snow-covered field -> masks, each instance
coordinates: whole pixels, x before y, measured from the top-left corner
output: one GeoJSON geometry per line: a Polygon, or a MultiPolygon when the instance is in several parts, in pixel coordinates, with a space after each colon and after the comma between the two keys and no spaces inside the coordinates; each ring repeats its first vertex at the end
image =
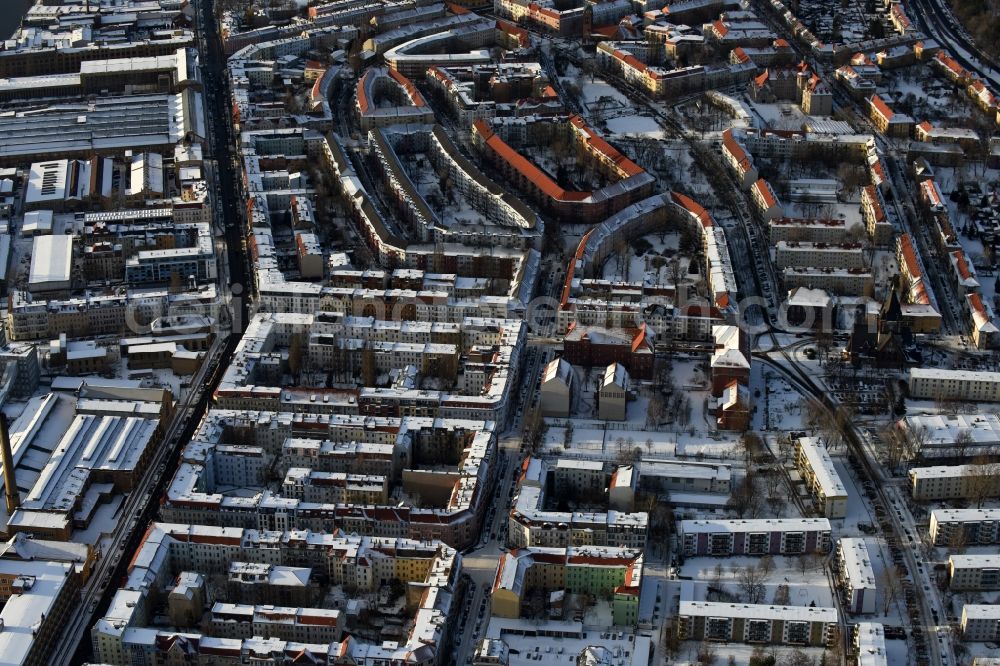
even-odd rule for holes
{"type": "Polygon", "coordinates": [[[616,117],[607,119],[606,123],[609,133],[618,135],[637,136],[642,136],[654,138],[664,138],[665,134],[663,130],[654,118],[646,116],[632,115],[616,117]]]}

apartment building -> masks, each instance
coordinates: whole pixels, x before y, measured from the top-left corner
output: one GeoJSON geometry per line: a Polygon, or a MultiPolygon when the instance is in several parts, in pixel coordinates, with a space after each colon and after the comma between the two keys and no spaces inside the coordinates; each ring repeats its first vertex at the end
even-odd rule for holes
{"type": "Polygon", "coordinates": [[[790,268],[783,269],[783,280],[785,289],[790,290],[799,287],[804,287],[814,289],[823,289],[833,294],[843,296],[864,297],[870,297],[874,289],[874,277],[872,273],[864,269],[828,268],[790,268]]]}
{"type": "Polygon", "coordinates": [[[496,442],[489,422],[417,417],[392,418],[337,414],[294,414],[287,412],[265,412],[242,410],[211,410],[202,422],[195,438],[184,450],[181,463],[170,482],[162,509],[164,519],[239,528],[324,530],[336,526],[348,533],[390,535],[420,539],[440,539],[460,545],[476,538],[486,507],[496,442]],[[233,439],[254,441],[267,455],[276,458],[275,468],[286,477],[280,494],[264,489],[260,472],[247,485],[260,491],[249,497],[232,497],[219,492],[220,475],[215,463],[233,439]],[[430,500],[424,504],[373,503],[388,494],[387,483],[430,500]],[[453,474],[444,474],[412,467],[416,455],[428,460],[457,460],[453,474]],[[348,498],[367,501],[350,504],[348,498]]]}
{"type": "Polygon", "coordinates": [[[12,664],[38,665],[46,663],[51,655],[51,646],[62,638],[64,629],[78,610],[80,579],[73,574],[74,564],[67,562],[41,560],[2,559],[0,563],[0,601],[3,605],[0,611],[0,626],[3,630],[3,661],[12,664]]]}
{"type": "Polygon", "coordinates": [[[389,504],[389,479],[381,475],[372,475],[350,474],[342,472],[324,472],[302,467],[292,467],[286,472],[281,488],[281,496],[293,498],[312,503],[379,505],[389,504]]]}
{"type": "Polygon", "coordinates": [[[898,138],[905,138],[910,135],[914,122],[910,116],[893,111],[880,96],[876,94],[869,99],[869,116],[880,132],[898,138]]]}
{"type": "Polygon", "coordinates": [[[208,633],[219,638],[248,639],[253,637],[272,638],[311,644],[327,644],[340,641],[344,623],[341,611],[316,608],[300,608],[269,605],[258,605],[217,602],[210,608],[207,624],[208,633]]]}
{"type": "Polygon", "coordinates": [[[587,546],[565,548],[522,548],[501,554],[490,598],[492,616],[500,618],[520,619],[524,598],[533,590],[541,589],[547,592],[567,590],[577,594],[611,595],[613,625],[634,626],[638,620],[639,590],[642,582],[643,559],[641,550],[587,546]]]}
{"type": "Polygon", "coordinates": [[[971,337],[973,342],[978,349],[993,349],[1000,346],[1000,328],[997,324],[996,316],[991,306],[985,303],[980,293],[972,292],[965,295],[966,307],[970,320],[971,337]]]}
{"type": "Polygon", "coordinates": [[[495,119],[491,123],[481,119],[472,123],[472,142],[500,172],[507,181],[532,197],[545,211],[578,224],[597,223],[638,201],[653,195],[655,179],[638,165],[626,157],[589,127],[581,117],[574,115],[558,122],[544,119],[495,119]],[[597,190],[589,191],[567,190],[530,160],[525,158],[510,142],[519,137],[526,140],[516,142],[519,147],[530,147],[526,130],[531,126],[531,137],[540,138],[562,133],[575,145],[582,160],[605,172],[611,182],[597,190]]]}
{"type": "Polygon", "coordinates": [[[893,226],[886,213],[885,201],[881,192],[873,183],[862,188],[861,199],[862,214],[866,229],[873,243],[878,246],[886,246],[891,242],[894,231],[893,226]]]}
{"type": "Polygon", "coordinates": [[[1000,639],[1000,605],[974,604],[964,604],[960,624],[962,632],[962,640],[969,642],[995,642],[1000,639]]]}
{"type": "Polygon", "coordinates": [[[798,218],[779,217],[770,220],[768,224],[770,242],[775,245],[781,242],[815,243],[838,244],[843,242],[847,236],[847,222],[841,219],[798,218]]]}
{"type": "MultiPolygon", "coordinates": [[[[237,561],[230,562],[226,585],[229,599],[238,599],[247,604],[272,604],[297,607],[315,607],[322,588],[312,579],[312,569],[307,567],[291,567],[259,562],[237,561]]],[[[199,605],[197,609],[197,618],[201,618],[204,609],[199,605]]]]}
{"type": "Polygon", "coordinates": [[[759,216],[766,222],[778,218],[784,217],[783,208],[778,199],[770,183],[762,178],[758,178],[750,187],[750,198],[759,216]]]}
{"type": "Polygon", "coordinates": [[[776,251],[775,264],[778,268],[801,267],[863,269],[865,264],[863,247],[858,243],[830,245],[832,244],[792,241],[780,241],[775,244],[776,251]]]}
{"type": "Polygon", "coordinates": [[[846,610],[853,614],[871,614],[876,612],[877,593],[874,570],[864,538],[840,538],[837,543],[836,554],[836,568],[837,580],[846,610]]]}
{"type": "Polygon", "coordinates": [[[912,398],[936,400],[962,400],[976,402],[1000,402],[1000,372],[956,370],[937,368],[911,368],[909,375],[909,393],[912,398]]]}
{"type": "Polygon", "coordinates": [[[911,235],[904,232],[897,237],[897,244],[896,256],[900,271],[905,302],[901,304],[903,316],[914,332],[935,332],[940,330],[941,316],[932,303],[929,284],[925,279],[923,269],[911,235]]]}
{"type": "MultiPolygon", "coordinates": [[[[590,496],[608,494],[609,508],[614,495],[621,495],[612,487],[619,474],[607,475],[602,462],[560,459],[553,467],[538,459],[527,458],[522,466],[519,489],[508,518],[508,542],[513,547],[564,547],[589,545],[639,549],[645,548],[648,524],[648,513],[621,509],[604,511],[553,511],[545,509],[545,498],[549,488],[561,496],[590,496]]],[[[629,489],[633,488],[637,474],[634,469],[629,468],[629,489]]]]}
{"type": "Polygon", "coordinates": [[[995,465],[968,465],[939,466],[914,468],[909,471],[911,496],[918,501],[931,501],[955,499],[972,499],[979,500],[1000,495],[1000,472],[995,465]]]}
{"type": "Polygon", "coordinates": [[[411,79],[422,79],[429,67],[464,66],[489,63],[492,59],[488,47],[495,43],[496,31],[496,22],[484,20],[470,23],[409,40],[391,48],[384,53],[384,59],[390,68],[411,79]],[[453,44],[463,44],[470,50],[463,52],[452,52],[448,47],[453,44]]]}
{"type": "Polygon", "coordinates": [[[712,328],[714,347],[710,360],[712,395],[720,398],[728,385],[735,380],[741,384],[745,385],[749,384],[751,364],[750,342],[748,334],[738,326],[730,325],[717,325],[712,328]]]}
{"type": "Polygon", "coordinates": [[[742,187],[749,188],[758,178],[758,172],[753,163],[752,156],[734,135],[732,128],[727,128],[722,135],[722,154],[727,163],[734,172],[742,187]]]}
{"type": "Polygon", "coordinates": [[[949,588],[954,591],[983,591],[1000,589],[1000,555],[994,554],[953,554],[949,556],[948,567],[948,577],[949,588]]]}
{"type": "MultiPolygon", "coordinates": [[[[319,643],[331,661],[348,661],[366,666],[402,661],[419,666],[434,666],[443,658],[438,648],[451,640],[452,591],[461,573],[456,551],[438,542],[381,537],[364,537],[308,531],[282,532],[154,522],[145,533],[121,588],[116,591],[104,616],[93,625],[90,635],[96,661],[123,666],[152,666],[167,659],[178,632],[147,628],[156,606],[154,602],[181,571],[195,571],[205,576],[228,575],[233,561],[293,562],[323,573],[332,583],[374,592],[394,578],[404,583],[407,627],[395,641],[372,643],[354,637],[344,642],[319,643]]],[[[218,618],[218,631],[242,635],[249,631],[252,636],[275,634],[294,636],[301,646],[302,638],[326,638],[339,633],[340,611],[285,609],[268,606],[249,606],[250,614],[239,608],[241,621],[218,618]]],[[[203,643],[224,650],[213,655],[202,653],[202,663],[217,663],[221,655],[232,655],[260,644],[262,638],[216,637],[210,628],[204,635],[196,629],[187,632],[195,655],[203,643]]],[[[284,650],[284,638],[265,639],[268,655],[272,649],[284,650]]]]}
{"type": "Polygon", "coordinates": [[[740,643],[794,645],[819,647],[829,645],[838,626],[838,614],[836,608],[779,606],[762,604],[733,604],[721,602],[682,601],[678,614],[678,635],[681,640],[735,642],[740,643]]]}
{"type": "Polygon", "coordinates": [[[678,536],[685,556],[690,556],[779,555],[794,555],[829,552],[831,545],[831,525],[827,518],[796,518],[791,519],[685,520],[679,522],[678,536]]]}
{"type": "Polygon", "coordinates": [[[929,527],[929,534],[935,546],[945,546],[959,542],[971,545],[988,545],[1000,543],[1000,509],[987,508],[985,509],[936,509],[931,512],[929,527]]]}
{"type": "Polygon", "coordinates": [[[804,437],[799,439],[796,445],[796,465],[812,496],[815,503],[823,515],[833,519],[846,517],[847,509],[847,491],[825,446],[818,438],[804,437]]]}
{"type": "Polygon", "coordinates": [[[852,662],[852,666],[888,666],[888,661],[884,628],[881,623],[871,622],[861,622],[854,625],[852,640],[855,648],[856,659],[852,662]]]}
{"type": "Polygon", "coordinates": [[[380,68],[368,68],[356,84],[355,110],[359,117],[361,129],[366,131],[374,127],[386,127],[390,125],[411,123],[420,124],[431,124],[435,122],[434,112],[426,103],[423,97],[410,80],[395,70],[380,68]]]}

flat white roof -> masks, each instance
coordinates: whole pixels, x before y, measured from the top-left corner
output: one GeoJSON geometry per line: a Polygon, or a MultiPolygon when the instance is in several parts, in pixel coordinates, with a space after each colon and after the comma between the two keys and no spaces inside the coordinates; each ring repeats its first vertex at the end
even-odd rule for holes
{"type": "Polygon", "coordinates": [[[838,543],[838,553],[845,573],[852,589],[869,589],[874,590],[876,587],[874,570],[871,561],[866,543],[863,538],[841,538],[838,543]]]}
{"type": "Polygon", "coordinates": [[[838,623],[838,614],[836,608],[784,606],[761,604],[745,604],[718,602],[686,601],[682,600],[680,603],[679,616],[685,616],[758,619],[838,623]]]}
{"type": "Polygon", "coordinates": [[[799,442],[800,448],[823,493],[826,498],[837,497],[846,497],[847,493],[827,449],[815,438],[801,438],[799,442]]]}
{"type": "Polygon", "coordinates": [[[963,617],[969,617],[974,620],[1000,620],[1000,604],[965,604],[963,607],[963,617]]]}
{"type": "Polygon", "coordinates": [[[775,518],[771,519],[757,519],[681,520],[681,533],[752,532],[765,532],[780,531],[784,532],[805,531],[830,531],[831,527],[829,520],[825,518],[775,518]]]}
{"type": "Polygon", "coordinates": [[[871,622],[863,622],[856,625],[855,634],[858,651],[857,660],[858,666],[887,666],[887,658],[884,628],[881,623],[871,622]]]}
{"type": "Polygon", "coordinates": [[[982,467],[978,465],[948,465],[946,466],[937,466],[914,468],[910,468],[910,477],[916,479],[945,478],[958,478],[973,475],[973,468],[982,467]]]}
{"type": "Polygon", "coordinates": [[[1000,521],[1000,508],[988,508],[980,509],[970,508],[968,509],[936,509],[931,512],[932,519],[938,522],[969,522],[992,521],[1000,521]]]}
{"type": "Polygon", "coordinates": [[[69,563],[40,561],[7,560],[0,562],[0,573],[8,575],[31,577],[31,587],[18,594],[12,594],[0,612],[0,619],[3,623],[3,629],[0,633],[0,664],[22,664],[26,662],[35,638],[35,628],[48,616],[54,612],[57,600],[74,566],[69,563]]]}
{"type": "Polygon", "coordinates": [[[34,237],[29,279],[29,285],[41,285],[49,283],[68,283],[71,278],[73,237],[69,235],[47,235],[34,237]]]}
{"type": "Polygon", "coordinates": [[[1000,554],[992,553],[990,554],[955,554],[951,555],[949,561],[957,569],[1000,568],[1000,554]]]}
{"type": "Polygon", "coordinates": [[[911,381],[917,379],[936,379],[962,381],[975,381],[1000,382],[1000,372],[975,371],[963,370],[953,370],[937,368],[912,368],[910,371],[910,377],[911,381]]]}

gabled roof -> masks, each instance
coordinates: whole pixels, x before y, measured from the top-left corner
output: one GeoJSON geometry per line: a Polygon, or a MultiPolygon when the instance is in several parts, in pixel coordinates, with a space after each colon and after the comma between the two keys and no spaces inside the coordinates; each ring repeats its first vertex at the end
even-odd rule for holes
{"type": "Polygon", "coordinates": [[[892,110],[884,101],[880,96],[876,94],[871,97],[869,101],[872,109],[887,121],[891,120],[894,114],[892,110]]]}

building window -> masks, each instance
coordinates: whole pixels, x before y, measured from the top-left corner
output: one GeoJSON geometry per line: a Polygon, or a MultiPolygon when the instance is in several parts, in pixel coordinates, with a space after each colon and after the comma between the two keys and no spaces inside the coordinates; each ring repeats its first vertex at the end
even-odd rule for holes
{"type": "Polygon", "coordinates": [[[731,636],[731,624],[732,620],[729,618],[720,618],[716,617],[707,619],[705,625],[705,638],[712,640],[729,640],[731,636]]]}
{"type": "Polygon", "coordinates": [[[787,643],[796,644],[809,644],[810,627],[808,622],[787,622],[787,643]]]}

